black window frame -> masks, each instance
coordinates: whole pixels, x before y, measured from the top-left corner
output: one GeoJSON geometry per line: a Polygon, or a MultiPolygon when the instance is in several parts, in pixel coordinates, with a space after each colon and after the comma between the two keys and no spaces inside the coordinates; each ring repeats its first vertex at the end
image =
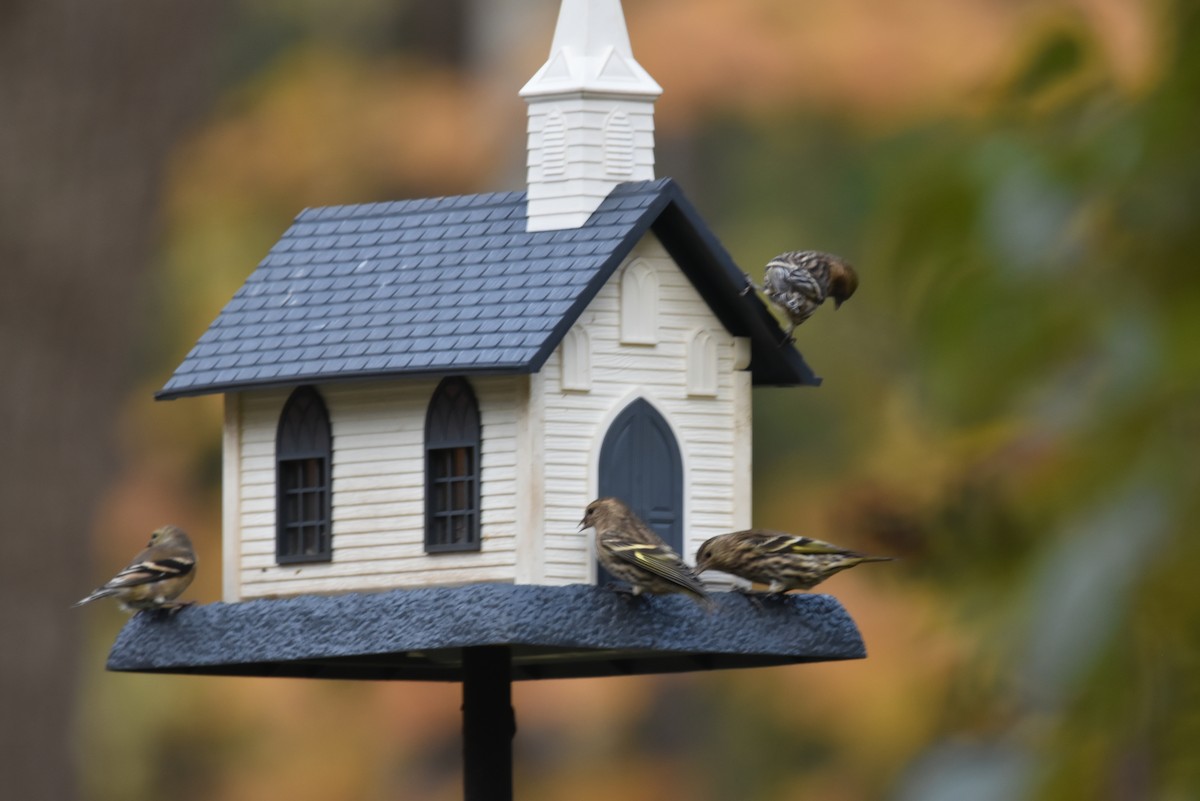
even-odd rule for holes
{"type": "Polygon", "coordinates": [[[281,410],[277,431],[275,455],[276,497],[276,564],[322,563],[332,561],[332,431],[327,408],[320,394],[313,386],[296,387],[281,410]],[[312,548],[308,547],[310,532],[313,537],[312,548]],[[298,518],[291,515],[292,510],[299,512],[298,518]]]}
{"type": "Polygon", "coordinates": [[[480,551],[482,547],[481,534],[481,427],[478,403],[470,383],[464,378],[455,376],[443,379],[433,393],[427,409],[425,435],[425,552],[430,554],[480,551]],[[453,531],[460,524],[461,534],[453,531]]]}

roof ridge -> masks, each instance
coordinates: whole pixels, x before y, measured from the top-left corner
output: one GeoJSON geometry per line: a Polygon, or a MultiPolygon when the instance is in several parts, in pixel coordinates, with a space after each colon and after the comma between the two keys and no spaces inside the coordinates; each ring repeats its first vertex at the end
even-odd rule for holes
{"type": "MultiPolygon", "coordinates": [[[[426,213],[457,208],[525,203],[527,194],[526,190],[496,190],[496,191],[417,198],[409,198],[305,207],[295,217],[295,221],[309,222],[335,220],[350,216],[357,218],[426,213]]],[[[622,196],[649,191],[658,191],[678,185],[671,176],[645,180],[622,182],[614,187],[613,192],[622,196]]]]}
{"type": "Polygon", "coordinates": [[[525,203],[526,191],[509,190],[418,198],[413,198],[316,206],[303,208],[295,217],[295,221],[311,222],[321,220],[337,220],[351,215],[357,218],[425,213],[485,205],[499,205],[525,203]]]}

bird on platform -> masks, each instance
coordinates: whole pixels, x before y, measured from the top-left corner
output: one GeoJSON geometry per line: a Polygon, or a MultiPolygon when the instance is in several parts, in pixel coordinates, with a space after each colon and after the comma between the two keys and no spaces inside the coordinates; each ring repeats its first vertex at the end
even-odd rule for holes
{"type": "Polygon", "coordinates": [[[697,552],[696,573],[717,570],[768,586],[768,593],[783,593],[795,589],[809,590],[836,573],[865,562],[890,561],[892,557],[870,556],[815,539],[765,529],[750,529],[716,536],[703,543],[697,552]]]}
{"type": "Polygon", "coordinates": [[[858,276],[851,264],[836,255],[815,251],[794,251],[781,254],[770,260],[765,267],[763,287],[757,287],[750,276],[746,276],[747,286],[742,290],[743,295],[758,288],[768,300],[786,314],[789,324],[783,344],[794,341],[793,333],[796,327],[807,320],[826,299],[832,298],[836,309],[854,294],[858,285],[858,276]]]}
{"type": "Polygon", "coordinates": [[[136,555],[130,563],[106,583],[72,606],[79,606],[101,598],[114,597],[125,612],[165,609],[175,611],[190,604],[174,601],[193,582],[197,561],[192,544],[187,534],[177,526],[166,525],[153,532],[145,549],[136,555]]]}
{"type": "Polygon", "coordinates": [[[656,594],[685,593],[709,608],[711,600],[703,584],[683,559],[622,501],[612,497],[596,499],[588,505],[579,529],[594,528],[597,558],[606,570],[615,577],[629,583],[635,596],[645,593],[656,594]]]}

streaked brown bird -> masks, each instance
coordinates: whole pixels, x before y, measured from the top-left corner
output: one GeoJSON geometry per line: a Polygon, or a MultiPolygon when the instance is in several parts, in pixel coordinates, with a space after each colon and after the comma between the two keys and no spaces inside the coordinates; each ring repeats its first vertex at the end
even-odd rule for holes
{"type": "MultiPolygon", "coordinates": [[[[807,320],[826,299],[832,298],[837,308],[854,294],[858,286],[858,277],[852,265],[835,255],[817,251],[793,251],[780,254],[769,261],[765,268],[762,292],[769,301],[785,313],[789,321],[784,343],[792,342],[795,328],[807,320]]],[[[759,289],[747,275],[748,286],[742,291],[744,295],[752,289],[759,289]]]]}
{"type": "Polygon", "coordinates": [[[712,602],[702,583],[690,567],[646,524],[620,499],[608,497],[597,499],[588,505],[579,528],[595,528],[597,558],[606,570],[615,577],[630,584],[634,595],[639,595],[644,592],[653,594],[686,593],[708,607],[712,602]]]}
{"type": "Polygon", "coordinates": [[[768,593],[783,593],[793,589],[810,589],[836,573],[865,562],[890,561],[891,557],[869,556],[815,539],[769,530],[752,529],[720,535],[709,539],[698,549],[696,571],[719,570],[758,583],[768,585],[768,593]]]}
{"type": "Polygon", "coordinates": [[[174,601],[193,581],[197,562],[193,547],[187,534],[177,526],[167,525],[153,531],[146,548],[134,557],[130,564],[120,571],[110,580],[73,605],[79,606],[101,598],[115,597],[122,609],[128,612],[161,609],[176,609],[188,605],[174,601]]]}

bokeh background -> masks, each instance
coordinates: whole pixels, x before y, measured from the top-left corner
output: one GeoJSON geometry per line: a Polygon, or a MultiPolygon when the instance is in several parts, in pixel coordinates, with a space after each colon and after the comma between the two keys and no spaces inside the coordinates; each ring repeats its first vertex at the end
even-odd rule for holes
{"type": "MultiPolygon", "coordinates": [[[[838,314],[825,309],[799,331],[798,345],[826,383],[820,389],[756,391],[755,522],[901,558],[834,577],[827,585],[861,625],[871,657],[860,662],[664,677],[518,684],[517,794],[524,799],[925,801],[1047,799],[1200,799],[1200,348],[1200,11],[1187,0],[625,0],[635,55],[666,90],[656,109],[658,174],[675,176],[737,261],[752,270],[780,250],[821,247],[859,264],[863,288],[838,314]]],[[[219,399],[154,403],[152,394],[299,209],[309,206],[523,187],[524,109],[515,92],[546,58],[557,0],[215,0],[190,5],[149,0],[9,0],[0,7],[0,583],[0,796],[17,799],[221,801],[439,799],[460,798],[457,686],[110,675],[102,663],[124,617],[111,606],[66,607],[127,560],[154,527],[171,520],[194,534],[204,567],[189,596],[205,603],[219,599],[219,399]]]]}

